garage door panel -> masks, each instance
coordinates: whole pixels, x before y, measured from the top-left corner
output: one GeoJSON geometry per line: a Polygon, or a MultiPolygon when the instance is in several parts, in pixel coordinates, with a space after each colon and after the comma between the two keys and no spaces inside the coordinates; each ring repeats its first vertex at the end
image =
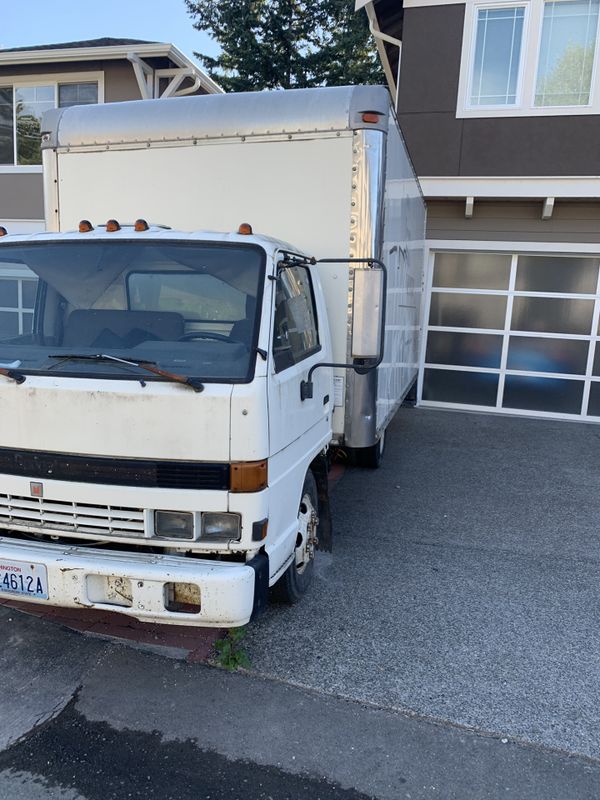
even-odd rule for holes
{"type": "Polygon", "coordinates": [[[517,296],[513,299],[512,320],[511,326],[513,330],[523,331],[589,335],[591,331],[594,304],[594,300],[517,296]]]}
{"type": "Polygon", "coordinates": [[[518,259],[515,290],[529,292],[554,292],[564,294],[595,294],[598,272],[598,260],[581,257],[574,258],[570,257],[539,255],[527,256],[521,255],[518,259]]]}
{"type": "Polygon", "coordinates": [[[430,317],[430,325],[444,327],[485,328],[502,330],[505,323],[507,297],[501,295],[469,294],[457,293],[436,293],[431,296],[430,317]]]}
{"type": "Polygon", "coordinates": [[[506,369],[538,372],[585,375],[588,357],[589,342],[584,340],[568,340],[556,338],[545,338],[510,336],[506,369]]]}
{"type": "Polygon", "coordinates": [[[584,382],[575,380],[508,375],[505,377],[503,404],[505,408],[569,414],[579,414],[581,410],[584,382]]]}
{"type": "Polygon", "coordinates": [[[434,268],[433,287],[499,290],[508,290],[509,286],[511,263],[511,257],[507,255],[474,253],[469,254],[459,253],[441,253],[436,256],[434,268]]]}
{"type": "Polygon", "coordinates": [[[500,368],[503,340],[503,336],[490,334],[447,332],[431,331],[428,336],[426,359],[427,363],[477,367],[500,368]]]}
{"type": "Polygon", "coordinates": [[[423,399],[442,403],[463,404],[472,404],[480,406],[495,406],[497,399],[498,383],[499,379],[498,374],[491,373],[463,372],[458,370],[426,369],[424,374],[423,393],[423,399]]]}

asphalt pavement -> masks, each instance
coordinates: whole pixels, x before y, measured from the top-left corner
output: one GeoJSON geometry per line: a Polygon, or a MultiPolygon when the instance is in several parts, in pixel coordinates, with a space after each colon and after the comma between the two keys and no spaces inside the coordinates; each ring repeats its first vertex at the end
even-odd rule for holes
{"type": "Polygon", "coordinates": [[[600,428],[596,425],[402,408],[389,430],[383,466],[377,471],[349,469],[333,493],[334,554],[322,558],[311,593],[296,607],[275,607],[248,629],[247,648],[254,672],[342,697],[433,718],[507,738],[600,758],[600,641],[599,608],[600,428]]]}
{"type": "Polygon", "coordinates": [[[17,700],[27,699],[35,726],[25,734],[21,724],[17,725],[18,740],[0,750],[0,797],[16,800],[272,800],[489,800],[597,800],[600,783],[600,763],[466,731],[382,709],[377,709],[246,674],[233,674],[197,663],[187,663],[109,643],[102,643],[42,620],[0,609],[0,650],[2,654],[3,690],[0,694],[0,718],[5,732],[11,729],[17,700]],[[25,656],[34,679],[21,684],[17,674],[25,656]],[[65,656],[80,667],[65,678],[65,656]],[[8,649],[12,650],[12,664],[3,659],[8,649]]]}

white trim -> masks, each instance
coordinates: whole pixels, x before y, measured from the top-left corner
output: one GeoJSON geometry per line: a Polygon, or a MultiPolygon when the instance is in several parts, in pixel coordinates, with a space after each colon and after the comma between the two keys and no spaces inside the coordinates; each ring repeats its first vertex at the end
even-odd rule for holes
{"type": "Polygon", "coordinates": [[[403,6],[404,8],[423,7],[437,6],[456,5],[464,5],[466,0],[404,0],[403,6]]]}
{"type": "Polygon", "coordinates": [[[533,177],[525,176],[497,177],[493,176],[445,177],[426,176],[419,179],[423,195],[427,198],[457,198],[464,199],[469,197],[480,198],[490,198],[520,200],[524,199],[569,198],[596,199],[600,198],[600,176],[553,176],[533,177]]]}
{"type": "Polygon", "coordinates": [[[36,173],[41,174],[43,170],[42,165],[25,165],[21,166],[9,165],[0,165],[0,174],[17,174],[36,173]]]}
{"type": "Polygon", "coordinates": [[[133,53],[141,59],[153,57],[163,57],[170,58],[178,67],[191,68],[198,77],[203,88],[209,93],[222,93],[223,89],[181,51],[171,43],[151,43],[149,44],[119,45],[117,46],[69,48],[42,50],[24,50],[13,52],[0,52],[0,65],[39,64],[61,62],[82,62],[88,60],[100,60],[127,59],[128,55],[133,53]]]}
{"type": "Polygon", "coordinates": [[[25,234],[43,232],[46,230],[45,221],[32,219],[31,220],[19,219],[0,219],[0,225],[4,226],[7,230],[8,234],[19,233],[25,234]]]}
{"type": "Polygon", "coordinates": [[[543,21],[544,0],[480,0],[466,0],[462,42],[456,117],[462,118],[526,117],[537,116],[574,116],[600,113],[600,80],[598,80],[598,64],[600,60],[598,41],[598,30],[600,30],[600,14],[596,34],[596,45],[590,90],[590,102],[586,105],[552,106],[535,106],[535,94],[543,21]],[[470,101],[470,87],[477,30],[478,11],[482,8],[500,8],[522,6],[526,9],[523,29],[516,104],[512,105],[486,106],[471,106],[470,101]]]}
{"type": "Polygon", "coordinates": [[[422,400],[416,404],[420,407],[464,412],[487,413],[492,413],[499,414],[503,416],[551,419],[581,423],[596,424],[600,421],[600,417],[590,416],[582,416],[578,414],[571,414],[552,412],[531,411],[523,409],[515,409],[503,408],[499,411],[493,406],[488,406],[465,404],[460,404],[422,400]]]}
{"type": "Polygon", "coordinates": [[[568,255],[575,254],[600,256],[600,243],[572,243],[538,242],[493,241],[471,240],[444,240],[428,239],[425,244],[431,252],[444,251],[479,251],[487,253],[544,253],[551,253],[555,255],[568,255]]]}

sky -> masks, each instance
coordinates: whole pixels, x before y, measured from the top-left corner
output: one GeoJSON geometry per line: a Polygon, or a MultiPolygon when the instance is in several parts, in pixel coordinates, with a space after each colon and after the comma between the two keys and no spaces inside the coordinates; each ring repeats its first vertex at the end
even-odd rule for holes
{"type": "Polygon", "coordinates": [[[195,50],[213,55],[219,50],[206,34],[196,31],[188,14],[184,0],[0,0],[1,16],[0,47],[7,48],[91,39],[103,37],[129,38],[172,43],[191,59],[197,62],[193,55],[195,50]]]}

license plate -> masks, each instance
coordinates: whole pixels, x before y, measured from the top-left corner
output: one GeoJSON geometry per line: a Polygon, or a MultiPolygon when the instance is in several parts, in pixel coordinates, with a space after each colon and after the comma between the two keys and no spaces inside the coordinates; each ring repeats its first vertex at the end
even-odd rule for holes
{"type": "Polygon", "coordinates": [[[44,565],[24,562],[3,560],[0,559],[0,594],[7,594],[25,596],[38,599],[48,599],[48,590],[47,571],[44,565]]]}

